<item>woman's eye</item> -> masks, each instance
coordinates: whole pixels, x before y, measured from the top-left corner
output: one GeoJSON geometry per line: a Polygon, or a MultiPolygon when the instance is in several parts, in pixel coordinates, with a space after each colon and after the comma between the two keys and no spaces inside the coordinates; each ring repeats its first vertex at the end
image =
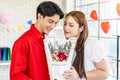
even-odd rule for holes
{"type": "Polygon", "coordinates": [[[63,24],[66,25],[66,23],[63,24]]]}
{"type": "Polygon", "coordinates": [[[74,27],[74,25],[70,25],[70,27],[74,27]]]}

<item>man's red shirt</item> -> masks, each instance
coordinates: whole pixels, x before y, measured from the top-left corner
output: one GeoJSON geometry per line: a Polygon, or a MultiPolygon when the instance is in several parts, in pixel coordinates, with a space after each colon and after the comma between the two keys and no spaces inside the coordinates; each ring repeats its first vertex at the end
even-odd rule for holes
{"type": "Polygon", "coordinates": [[[50,78],[49,74],[47,61],[44,47],[44,41],[43,43],[44,36],[36,29],[34,25],[31,25],[31,29],[26,32],[17,40],[16,41],[13,47],[12,52],[12,56],[10,70],[10,80],[50,80],[50,78]]]}

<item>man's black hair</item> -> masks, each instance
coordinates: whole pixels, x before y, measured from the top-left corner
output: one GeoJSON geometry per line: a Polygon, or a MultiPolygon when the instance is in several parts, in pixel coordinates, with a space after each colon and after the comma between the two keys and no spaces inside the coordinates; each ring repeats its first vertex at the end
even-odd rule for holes
{"type": "Polygon", "coordinates": [[[37,11],[36,15],[38,19],[38,16],[37,16],[39,13],[43,15],[43,17],[48,16],[53,16],[54,14],[58,14],[60,17],[60,19],[64,17],[64,13],[63,12],[57,4],[53,2],[49,1],[45,1],[41,3],[40,3],[38,7],[37,6],[37,11]]]}

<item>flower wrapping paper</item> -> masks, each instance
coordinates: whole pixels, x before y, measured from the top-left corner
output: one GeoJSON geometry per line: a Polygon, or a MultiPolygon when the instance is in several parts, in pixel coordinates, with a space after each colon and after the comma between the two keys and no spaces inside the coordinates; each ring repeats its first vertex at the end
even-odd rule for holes
{"type": "Polygon", "coordinates": [[[49,69],[51,80],[56,80],[54,79],[60,80],[64,80],[62,75],[65,70],[69,70],[71,66],[74,54],[73,55],[74,51],[74,48],[76,40],[75,39],[65,40],[67,39],[52,38],[46,38],[45,43],[45,47],[47,59],[48,63],[49,69]]]}

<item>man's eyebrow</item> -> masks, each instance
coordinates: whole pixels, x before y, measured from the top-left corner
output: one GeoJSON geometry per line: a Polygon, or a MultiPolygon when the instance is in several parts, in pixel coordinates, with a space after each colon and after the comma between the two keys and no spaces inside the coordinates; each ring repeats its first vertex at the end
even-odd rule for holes
{"type": "Polygon", "coordinates": [[[54,22],[54,20],[50,19],[47,20],[54,22]]]}

